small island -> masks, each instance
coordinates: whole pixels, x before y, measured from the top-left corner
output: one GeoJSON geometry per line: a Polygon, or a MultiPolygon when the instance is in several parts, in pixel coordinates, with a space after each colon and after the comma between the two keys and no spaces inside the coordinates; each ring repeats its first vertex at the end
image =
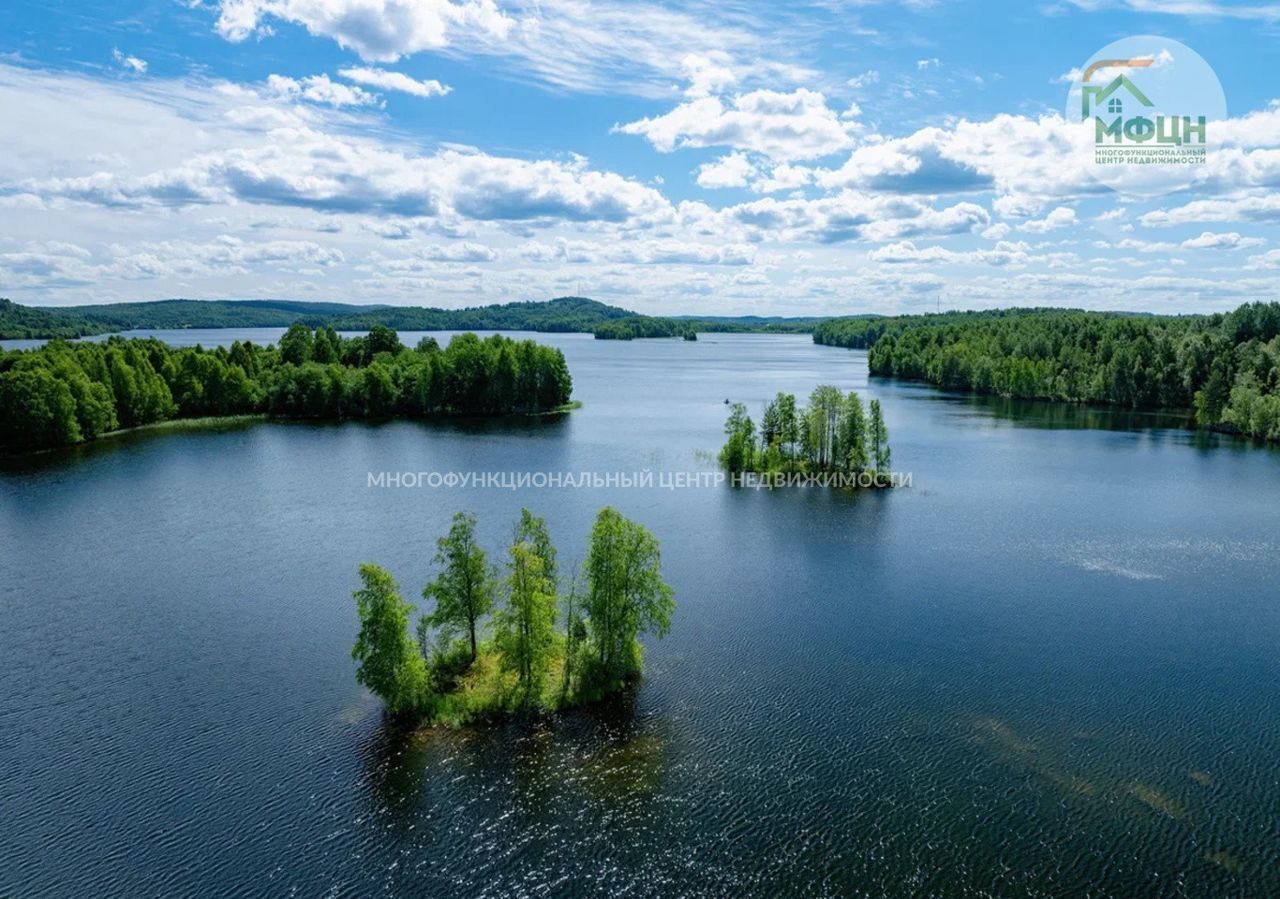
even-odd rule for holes
{"type": "Polygon", "coordinates": [[[110,337],[105,342],[53,340],[38,349],[0,353],[0,450],[23,452],[81,443],[114,431],[176,421],[244,416],[322,419],[471,416],[538,414],[567,409],[573,385],[562,351],[527,340],[516,341],[497,334],[483,339],[472,333],[458,334],[442,350],[432,337],[424,337],[414,349],[404,346],[393,329],[377,324],[364,336],[342,337],[330,327],[312,328],[294,323],[275,347],[237,341],[229,347],[175,349],[156,339],[110,337]]]}
{"type": "Polygon", "coordinates": [[[434,562],[439,572],[421,593],[432,606],[410,630],[415,607],[402,598],[398,585],[386,570],[372,563],[359,566],[363,585],[354,594],[361,629],[352,651],[357,681],[379,697],[392,717],[410,724],[458,726],[475,721],[544,714],[594,701],[623,690],[639,676],[643,662],[639,634],[667,635],[675,607],[673,589],[661,579],[659,543],[644,527],[607,506],[599,511],[591,532],[582,577],[576,570],[562,586],[557,553],[544,520],[523,509],[500,572],[476,540],[476,516],[458,511],[447,534],[438,539],[434,562]]]}
{"type": "Polygon", "coordinates": [[[725,427],[726,441],[719,454],[720,464],[733,475],[745,472],[772,475],[843,475],[839,483],[860,487],[887,487],[895,484],[890,469],[891,452],[880,400],[871,400],[868,414],[858,393],[851,391],[846,395],[830,384],[813,389],[807,407],[799,408],[794,394],[780,392],[765,406],[758,431],[744,404],[732,403],[725,427]]]}

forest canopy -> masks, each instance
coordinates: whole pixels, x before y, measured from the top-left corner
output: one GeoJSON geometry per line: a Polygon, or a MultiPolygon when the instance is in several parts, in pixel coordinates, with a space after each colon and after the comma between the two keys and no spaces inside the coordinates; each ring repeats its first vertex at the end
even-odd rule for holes
{"type": "Polygon", "coordinates": [[[566,405],[573,383],[562,353],[557,349],[495,335],[482,339],[469,332],[455,336],[444,350],[430,337],[414,348],[403,347],[395,330],[376,325],[365,337],[341,337],[331,328],[312,329],[296,323],[272,347],[237,341],[229,347],[173,349],[159,340],[112,337],[102,343],[55,340],[38,349],[0,353],[0,449],[23,451],[79,443],[111,431],[169,420],[248,414],[325,419],[494,415],[547,412],[566,405]]]}
{"type": "Polygon", "coordinates": [[[1192,411],[1198,426],[1280,441],[1280,303],[1251,303],[1226,314],[1181,317],[1147,316],[1048,309],[962,313],[883,319],[848,319],[827,321],[814,331],[815,342],[868,349],[871,374],[921,380],[946,388],[1014,397],[1115,405],[1129,408],[1192,411]]]}

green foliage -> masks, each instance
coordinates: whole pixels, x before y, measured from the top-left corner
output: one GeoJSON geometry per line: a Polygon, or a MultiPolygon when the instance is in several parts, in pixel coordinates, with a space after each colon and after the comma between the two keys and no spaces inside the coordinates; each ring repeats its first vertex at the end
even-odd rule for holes
{"type": "Polygon", "coordinates": [[[742,404],[733,404],[725,428],[727,440],[720,452],[720,463],[731,472],[748,471],[776,473],[799,471],[807,473],[832,472],[860,473],[872,470],[887,475],[891,458],[887,430],[879,400],[871,401],[869,421],[859,395],[853,391],[844,396],[835,386],[822,385],[812,390],[807,407],[798,409],[794,394],[780,393],[765,406],[758,438],[742,404]]]}
{"type": "Polygon", "coordinates": [[[690,323],[675,319],[637,315],[633,315],[624,318],[614,319],[596,326],[593,331],[595,339],[626,340],[641,338],[682,337],[687,340],[696,340],[696,333],[690,323]]]}
{"type": "MultiPolygon", "coordinates": [[[[873,375],[918,379],[946,388],[1015,397],[1106,404],[1138,409],[1194,410],[1198,425],[1277,440],[1271,421],[1272,398],[1280,395],[1280,303],[1252,303],[1225,315],[1178,317],[1135,316],[1065,310],[1012,310],[873,320],[881,330],[870,346],[868,362],[873,375]]],[[[815,331],[815,341],[855,347],[873,327],[864,320],[832,320],[815,331]]]]}
{"type": "Polygon", "coordinates": [[[638,523],[628,520],[610,506],[599,512],[592,530],[585,568],[587,583],[586,607],[588,628],[593,647],[594,668],[583,676],[590,689],[612,690],[639,670],[641,657],[637,635],[648,632],[662,638],[668,632],[675,606],[672,588],[661,579],[659,544],[651,533],[638,523]]]}
{"type": "Polygon", "coordinates": [[[755,426],[748,414],[745,405],[735,402],[730,408],[730,414],[725,425],[726,442],[719,454],[720,463],[731,472],[736,472],[752,469],[755,459],[755,426]]]}
{"type": "Polygon", "coordinates": [[[493,608],[495,593],[494,577],[489,568],[485,551],[478,545],[475,534],[476,516],[460,512],[454,515],[450,531],[438,540],[435,564],[442,567],[442,571],[423,591],[423,597],[435,601],[434,610],[428,618],[430,625],[447,634],[463,633],[468,639],[471,661],[478,655],[478,631],[482,620],[493,608]]]}
{"type": "Polygon", "coordinates": [[[353,654],[360,663],[357,678],[384,699],[391,711],[411,711],[434,722],[452,725],[501,714],[546,711],[600,698],[619,689],[640,672],[641,652],[638,636],[645,632],[661,637],[668,633],[675,604],[671,588],[661,580],[658,542],[646,529],[606,507],[597,517],[589,546],[585,596],[575,570],[563,602],[557,595],[556,550],[544,521],[523,509],[509,550],[503,604],[492,613],[492,641],[480,639],[494,604],[495,580],[475,539],[475,517],[457,512],[447,535],[439,540],[436,561],[443,571],[422,593],[435,601],[435,610],[419,619],[415,639],[408,634],[408,611],[388,574],[372,565],[360,567],[366,588],[356,593],[362,631],[353,654]],[[563,610],[564,631],[556,630],[558,610],[563,610]]]}
{"type": "Polygon", "coordinates": [[[510,546],[508,575],[506,582],[506,604],[495,617],[495,644],[500,652],[502,667],[517,674],[517,685],[523,704],[528,705],[534,697],[541,696],[547,673],[547,663],[551,656],[555,640],[556,594],[552,582],[546,575],[542,556],[532,542],[518,540],[510,546]]]}
{"type": "Polygon", "coordinates": [[[414,607],[402,599],[394,579],[383,569],[373,564],[362,564],[359,571],[364,587],[354,592],[360,626],[358,637],[352,651],[352,657],[357,663],[356,680],[379,696],[393,714],[412,711],[421,707],[426,697],[427,675],[425,662],[409,632],[409,619],[414,607]]]}
{"type": "MultiPolygon", "coordinates": [[[[634,315],[626,310],[579,297],[562,297],[543,302],[523,302],[459,309],[372,306],[268,300],[222,301],[168,300],[155,302],[102,304],[54,309],[31,308],[0,299],[0,339],[73,337],[138,329],[174,329],[242,327],[288,327],[299,322],[312,327],[327,326],[329,330],[368,331],[378,326],[400,330],[517,330],[547,332],[589,332],[602,322],[634,315]]],[[[323,363],[337,360],[322,357],[324,351],[313,345],[314,360],[323,363]]]]}
{"type": "Polygon", "coordinates": [[[15,373],[0,393],[0,449],[29,450],[81,442],[120,427],[136,427],[170,419],[266,413],[281,417],[322,419],[491,415],[544,412],[564,406],[569,400],[573,385],[562,352],[527,340],[517,342],[497,334],[482,341],[473,334],[459,334],[442,352],[433,340],[425,340],[413,351],[402,346],[395,332],[378,325],[365,337],[343,339],[331,329],[293,325],[275,348],[236,341],[229,349],[171,348],[159,341],[113,337],[102,343],[53,340],[40,349],[0,353],[0,373],[15,373]]]}

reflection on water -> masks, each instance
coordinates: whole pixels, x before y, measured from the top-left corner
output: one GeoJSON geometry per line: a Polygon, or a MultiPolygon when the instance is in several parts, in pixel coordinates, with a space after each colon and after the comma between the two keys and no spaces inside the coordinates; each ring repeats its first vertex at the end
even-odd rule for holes
{"type": "Polygon", "coordinates": [[[1280,454],[1148,415],[940,394],[922,386],[866,379],[865,356],[787,336],[711,335],[700,341],[597,342],[584,335],[542,335],[565,349],[583,408],[557,420],[486,422],[276,423],[137,433],[0,467],[0,895],[634,895],[1232,896],[1273,894],[1280,877],[1276,839],[1280,589],[1280,454]],[[580,559],[595,511],[609,502],[660,537],[665,571],[680,603],[670,637],[646,646],[646,677],[631,695],[551,719],[458,731],[394,729],[352,677],[353,589],[359,561],[385,563],[413,600],[429,576],[433,542],[457,508],[477,512],[484,544],[499,547],[524,504],[546,517],[567,568],[580,559]],[[912,489],[859,494],[817,489],[370,489],[368,471],[686,471],[713,467],[728,396],[757,411],[779,389],[806,395],[819,382],[883,400],[898,468],[914,473],[912,489]]]}

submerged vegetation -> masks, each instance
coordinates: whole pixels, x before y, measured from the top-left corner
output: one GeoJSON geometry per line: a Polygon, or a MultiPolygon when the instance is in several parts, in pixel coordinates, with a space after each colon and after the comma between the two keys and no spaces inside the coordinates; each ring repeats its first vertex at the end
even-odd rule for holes
{"type": "Polygon", "coordinates": [[[849,319],[828,321],[814,331],[815,342],[868,349],[871,374],[923,380],[941,387],[1021,398],[1107,404],[1136,409],[1191,410],[1198,426],[1280,441],[1280,303],[1252,303],[1227,314],[1180,317],[1143,316],[1045,309],[943,314],[892,319],[849,319]]]}
{"type": "Polygon", "coordinates": [[[765,406],[758,430],[743,404],[733,403],[725,425],[726,441],[719,454],[720,463],[731,473],[748,472],[866,475],[865,484],[870,487],[889,483],[891,455],[887,429],[879,400],[872,400],[867,408],[856,391],[843,394],[835,386],[823,385],[812,390],[807,407],[798,408],[795,395],[781,392],[765,406]]]}
{"type": "Polygon", "coordinates": [[[40,349],[0,353],[0,448],[21,451],[79,443],[111,431],[169,420],[263,413],[280,417],[328,419],[539,413],[563,407],[570,398],[572,382],[561,350],[495,335],[482,339],[471,333],[457,335],[444,350],[427,337],[413,350],[402,345],[395,331],[376,325],[365,337],[343,338],[330,328],[312,329],[294,324],[274,347],[236,341],[231,347],[174,349],[155,339],[110,338],[103,343],[52,341],[40,349]]]}
{"type": "Polygon", "coordinates": [[[459,724],[479,718],[542,713],[599,699],[622,689],[640,674],[642,658],[639,634],[666,636],[675,606],[673,591],[661,578],[658,541],[644,528],[607,506],[600,511],[592,528],[582,579],[576,573],[562,585],[556,552],[544,520],[523,509],[501,571],[492,566],[476,538],[476,516],[457,512],[448,533],[437,541],[437,576],[422,591],[432,608],[418,619],[415,638],[409,627],[414,607],[403,599],[391,574],[373,564],[360,565],[362,588],[354,592],[361,629],[351,655],[357,664],[356,679],[382,699],[391,714],[429,723],[459,724]]]}

